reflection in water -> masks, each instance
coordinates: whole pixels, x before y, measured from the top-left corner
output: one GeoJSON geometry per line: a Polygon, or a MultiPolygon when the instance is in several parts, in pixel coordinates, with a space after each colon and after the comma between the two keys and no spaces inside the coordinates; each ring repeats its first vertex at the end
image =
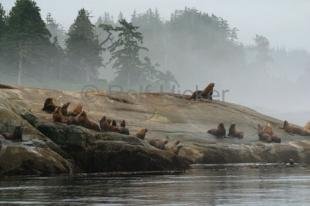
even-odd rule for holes
{"type": "Polygon", "coordinates": [[[110,177],[97,175],[87,176],[63,177],[41,178],[43,177],[26,177],[2,179],[0,183],[0,204],[59,205],[67,205],[71,203],[78,205],[190,205],[299,205],[308,205],[310,202],[310,168],[304,167],[285,167],[279,168],[262,166],[253,168],[248,167],[231,167],[212,169],[193,169],[181,175],[138,175],[132,176],[110,177]]]}

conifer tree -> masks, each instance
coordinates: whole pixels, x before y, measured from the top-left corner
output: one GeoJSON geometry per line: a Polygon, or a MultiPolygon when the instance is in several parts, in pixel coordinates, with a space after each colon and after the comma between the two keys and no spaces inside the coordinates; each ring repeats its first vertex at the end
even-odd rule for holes
{"type": "Polygon", "coordinates": [[[2,6],[0,2],[0,40],[1,38],[4,33],[6,28],[4,27],[6,26],[5,23],[6,25],[5,19],[6,21],[5,11],[2,6]]]}
{"type": "Polygon", "coordinates": [[[40,15],[40,10],[34,1],[30,0],[17,0],[14,6],[10,12],[8,17],[7,24],[7,31],[5,35],[4,40],[6,44],[5,46],[13,68],[17,69],[17,83],[21,84],[22,76],[27,73],[29,77],[30,76],[39,74],[43,75],[49,60],[49,53],[51,45],[50,40],[50,34],[46,27],[46,26],[40,15]]]}
{"type": "Polygon", "coordinates": [[[78,15],[73,24],[70,28],[68,35],[68,39],[66,40],[67,50],[67,55],[72,66],[73,73],[78,75],[78,79],[81,80],[89,81],[97,78],[98,74],[98,69],[102,64],[102,59],[100,55],[101,49],[98,39],[95,33],[95,29],[89,18],[89,13],[85,9],[81,9],[78,13],[78,15]]]}
{"type": "Polygon", "coordinates": [[[5,60],[4,55],[3,40],[3,36],[6,30],[6,24],[5,19],[6,19],[5,15],[5,11],[2,6],[0,2],[0,70],[2,73],[5,69],[4,60],[5,60]]]}
{"type": "Polygon", "coordinates": [[[148,49],[142,46],[143,42],[143,37],[141,32],[137,31],[138,27],[134,26],[133,24],[128,22],[124,19],[119,21],[120,26],[113,28],[109,25],[105,25],[105,30],[113,30],[118,32],[118,36],[116,41],[108,48],[111,54],[110,62],[113,62],[112,67],[116,70],[117,74],[115,81],[116,84],[124,86],[128,88],[137,88],[140,79],[143,72],[143,64],[140,60],[139,54],[141,50],[146,50],[148,49]]]}

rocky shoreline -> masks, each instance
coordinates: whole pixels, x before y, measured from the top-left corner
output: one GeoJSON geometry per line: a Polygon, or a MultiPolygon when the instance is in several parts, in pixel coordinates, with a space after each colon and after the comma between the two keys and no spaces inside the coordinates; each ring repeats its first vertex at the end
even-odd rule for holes
{"type": "MultiPolygon", "coordinates": [[[[110,132],[97,132],[79,126],[54,123],[40,112],[40,104],[45,95],[54,96],[60,95],[58,91],[23,88],[0,89],[0,132],[12,132],[15,126],[23,126],[24,132],[22,141],[16,142],[0,138],[0,175],[49,175],[83,173],[118,172],[184,171],[192,164],[254,163],[272,163],[287,162],[292,159],[296,162],[310,164],[310,140],[305,137],[285,135],[278,128],[281,122],[238,106],[220,103],[196,103],[190,104],[182,99],[165,95],[145,95],[137,101],[145,107],[138,105],[132,97],[121,95],[117,98],[128,98],[123,102],[113,102],[110,97],[102,97],[100,104],[112,111],[110,115],[120,116],[124,118],[133,117],[129,127],[139,124],[150,129],[150,134],[145,141],[136,137],[110,132]],[[244,140],[232,140],[228,139],[218,140],[205,133],[201,133],[201,116],[205,108],[208,112],[205,117],[215,112],[225,112],[246,131],[244,140]],[[252,125],[244,125],[243,120],[237,118],[241,112],[243,117],[253,118],[260,123],[268,121],[272,124],[278,134],[282,135],[284,141],[280,144],[259,142],[257,135],[246,135],[253,130],[252,125]],[[143,119],[153,107],[162,108],[155,103],[162,100],[175,104],[175,109],[179,109],[180,113],[176,114],[163,111],[158,111],[145,121],[143,119]],[[187,114],[186,119],[179,119],[176,115],[182,113],[187,114]],[[164,146],[157,146],[157,148],[151,145],[161,144],[161,140],[165,142],[164,146]],[[194,129],[186,126],[191,125],[194,129]],[[132,102],[130,105],[125,102],[132,102]],[[227,111],[230,108],[233,112],[227,111]],[[152,102],[147,102],[152,98],[152,102]]],[[[73,93],[62,93],[63,97],[79,100],[73,93]]],[[[97,109],[95,114],[106,111],[99,111],[96,101],[87,106],[97,109]]],[[[215,125],[218,119],[209,124],[215,125]]]]}

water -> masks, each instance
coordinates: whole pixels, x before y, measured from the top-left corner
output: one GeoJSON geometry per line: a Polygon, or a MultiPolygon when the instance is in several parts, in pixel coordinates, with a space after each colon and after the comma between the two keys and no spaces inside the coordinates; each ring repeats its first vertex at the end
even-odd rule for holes
{"type": "Polygon", "coordinates": [[[286,205],[310,205],[310,167],[290,167],[256,166],[247,165],[241,166],[230,166],[206,168],[203,165],[190,170],[183,174],[171,175],[132,175],[106,176],[98,174],[89,176],[83,175],[71,177],[20,177],[1,179],[0,184],[0,205],[6,205],[93,205],[203,205],[242,205],[249,206],[253,205],[257,206],[286,205]]]}

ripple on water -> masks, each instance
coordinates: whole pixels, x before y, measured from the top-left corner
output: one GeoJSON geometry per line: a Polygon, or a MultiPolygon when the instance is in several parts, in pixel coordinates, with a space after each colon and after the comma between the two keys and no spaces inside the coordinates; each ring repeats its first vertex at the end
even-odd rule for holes
{"type": "Polygon", "coordinates": [[[122,176],[90,175],[80,175],[72,177],[23,177],[3,179],[0,183],[0,204],[5,205],[11,204],[18,205],[67,205],[72,203],[74,205],[173,205],[245,205],[256,206],[265,205],[287,205],[292,206],[307,205],[310,201],[310,173],[309,167],[276,167],[273,165],[257,165],[255,166],[246,164],[241,166],[226,166],[223,168],[216,168],[208,166],[197,167],[182,174],[147,175],[139,174],[122,176]]]}

